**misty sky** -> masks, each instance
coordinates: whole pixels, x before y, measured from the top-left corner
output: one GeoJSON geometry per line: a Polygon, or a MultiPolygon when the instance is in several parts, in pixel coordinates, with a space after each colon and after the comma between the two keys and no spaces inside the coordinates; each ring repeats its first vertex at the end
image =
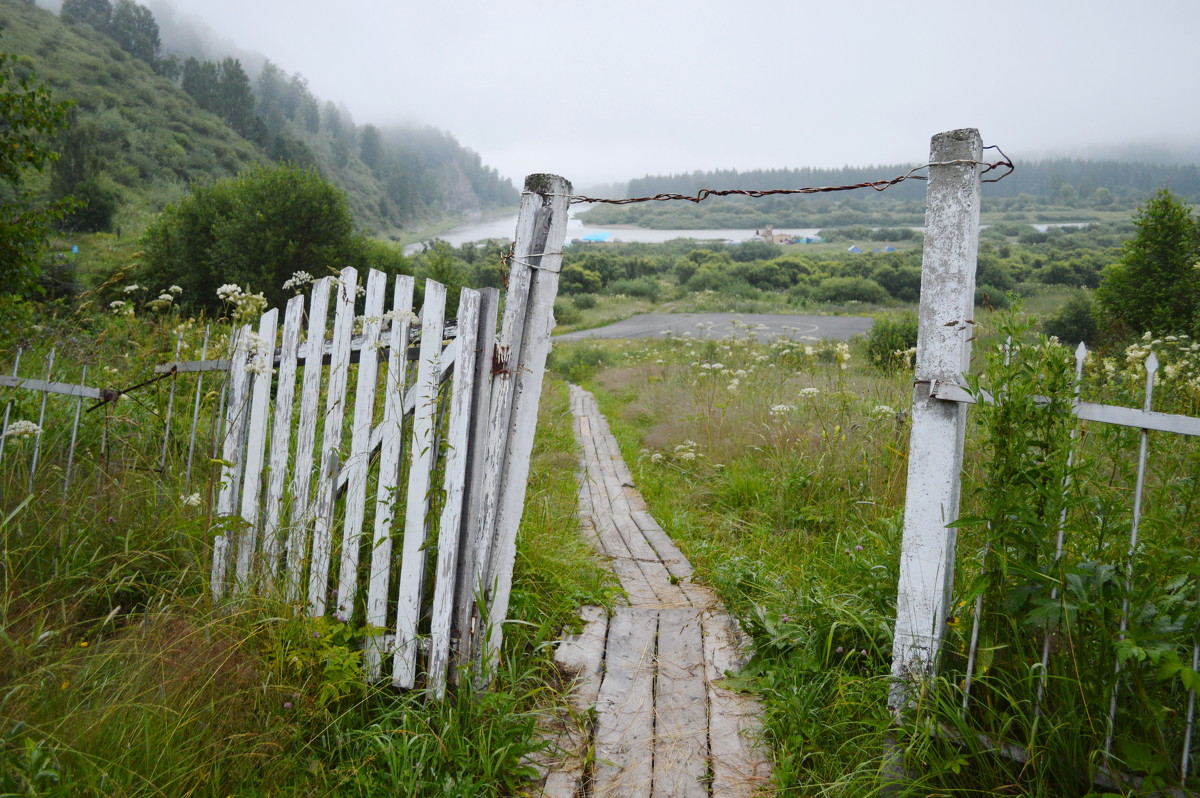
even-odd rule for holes
{"type": "Polygon", "coordinates": [[[987,144],[998,144],[1012,156],[1095,155],[1095,148],[1126,142],[1180,145],[1200,154],[1200,0],[1020,0],[995,4],[942,0],[823,0],[609,0],[585,3],[572,0],[339,0],[166,0],[184,15],[194,15],[242,49],[260,51],[285,70],[304,74],[315,96],[345,104],[359,124],[414,121],[443,127],[517,184],[526,172],[562,173],[578,185],[696,169],[861,165],[925,160],[931,134],[958,127],[979,127],[987,144]]]}

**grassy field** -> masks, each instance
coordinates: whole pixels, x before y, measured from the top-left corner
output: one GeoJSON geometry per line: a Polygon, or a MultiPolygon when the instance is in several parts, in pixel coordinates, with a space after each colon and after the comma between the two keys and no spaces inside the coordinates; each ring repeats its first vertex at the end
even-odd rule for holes
{"type": "MultiPolygon", "coordinates": [[[[865,341],[843,347],[802,340],[757,344],[736,339],[577,343],[556,352],[556,366],[595,391],[654,514],[755,640],[755,657],[738,680],[763,698],[781,794],[862,796],[884,793],[896,755],[915,778],[900,795],[1099,795],[1087,783],[1101,765],[1137,777],[1144,790],[1172,783],[1182,743],[1198,585],[1193,552],[1198,451],[1189,439],[1156,437],[1147,489],[1141,547],[1131,560],[1128,541],[1137,435],[1095,424],[1077,445],[1066,402],[1047,412],[1032,397],[1056,388],[1069,398],[1073,361],[1069,350],[1023,329],[1024,312],[1014,317],[984,310],[977,315],[976,367],[985,386],[1011,401],[971,413],[956,601],[941,679],[932,683],[916,717],[898,728],[886,706],[907,461],[911,370],[882,371],[867,364],[865,341]],[[1123,672],[1112,758],[1103,755],[1114,663],[1120,658],[1123,672]],[[998,756],[992,743],[975,742],[980,732],[1026,750],[1025,763],[998,756]],[[983,642],[973,672],[967,669],[968,642],[977,616],[983,642]],[[1047,682],[1037,677],[1044,640],[1052,640],[1047,682]],[[1062,523],[1067,544],[1061,561],[1053,558],[1055,527],[1062,523]],[[974,679],[969,712],[959,709],[968,671],[974,679]],[[1115,631],[1122,613],[1130,625],[1122,643],[1115,631]],[[1006,360],[1000,343],[1012,334],[1016,343],[1006,360]],[[1126,567],[1138,576],[1127,585],[1118,577],[1126,567]]],[[[1140,406],[1140,365],[1152,345],[1168,368],[1157,409],[1195,413],[1195,347],[1177,338],[1091,358],[1085,398],[1140,406]]]]}

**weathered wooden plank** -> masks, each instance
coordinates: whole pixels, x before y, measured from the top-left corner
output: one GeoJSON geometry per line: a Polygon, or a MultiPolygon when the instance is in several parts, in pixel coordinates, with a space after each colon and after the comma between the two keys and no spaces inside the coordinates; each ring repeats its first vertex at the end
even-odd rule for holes
{"type": "Polygon", "coordinates": [[[348,482],[347,487],[338,591],[336,599],[336,612],[341,617],[350,618],[353,613],[358,587],[358,569],[367,493],[370,458],[369,444],[373,425],[378,371],[378,344],[381,330],[386,284],[386,274],[373,269],[368,272],[362,337],[364,353],[359,363],[355,393],[355,406],[351,432],[350,456],[346,465],[348,482]]]}
{"type": "MultiPolygon", "coordinates": [[[[451,643],[450,638],[458,574],[459,558],[470,463],[469,458],[476,373],[474,358],[463,358],[464,366],[456,375],[451,394],[446,443],[447,452],[444,479],[445,501],[439,523],[438,548],[430,626],[431,652],[427,672],[429,685],[439,699],[443,696],[448,677],[451,643]]],[[[474,352],[479,329],[480,297],[477,291],[463,289],[458,310],[460,352],[474,352]]]]}
{"type": "Polygon", "coordinates": [[[15,377],[15,373],[14,376],[0,375],[0,387],[9,387],[20,388],[50,394],[79,397],[98,400],[105,396],[105,392],[101,389],[86,386],[54,381],[15,377]]]}
{"type": "MultiPolygon", "coordinates": [[[[458,679],[458,670],[470,665],[473,622],[477,619],[477,584],[474,580],[477,573],[476,533],[482,522],[483,509],[482,490],[485,480],[486,454],[486,439],[491,402],[493,356],[499,305],[499,293],[494,287],[480,290],[480,308],[473,368],[475,374],[471,421],[468,481],[466,487],[467,502],[459,560],[455,605],[455,615],[452,632],[457,641],[452,679],[458,679]]],[[[468,368],[465,354],[461,368],[468,368]]]]}
{"type": "MultiPolygon", "coordinates": [[[[41,450],[42,436],[37,434],[34,438],[32,455],[28,478],[28,492],[32,494],[41,450]]],[[[37,424],[40,429],[45,429],[45,415],[49,392],[43,392],[40,402],[39,416],[37,424]]],[[[49,384],[51,380],[56,354],[56,349],[52,348],[48,354],[44,381],[49,384]]]]}
{"type": "Polygon", "coordinates": [[[493,388],[486,447],[487,453],[481,522],[476,535],[477,562],[473,582],[489,605],[486,625],[475,624],[471,650],[482,655],[482,638],[488,637],[489,659],[498,649],[502,634],[500,623],[506,614],[515,552],[510,551],[522,508],[523,502],[532,437],[529,407],[532,403],[534,418],[553,321],[553,298],[557,291],[558,270],[566,227],[570,183],[560,178],[544,174],[527,177],[519,214],[500,339],[500,359],[504,362],[493,388]]]}
{"type": "Polygon", "coordinates": [[[622,607],[616,610],[609,624],[605,673],[597,700],[597,719],[594,746],[595,755],[592,793],[595,798],[647,798],[651,795],[654,751],[654,661],[659,611],[622,607]]]}
{"type": "MultiPolygon", "coordinates": [[[[82,409],[83,397],[77,397],[75,405],[67,461],[64,473],[63,497],[64,501],[68,496],[78,435],[78,431],[82,409]]],[[[83,365],[81,370],[80,383],[86,383],[87,371],[87,365],[83,365]]]]}
{"type": "Polygon", "coordinates": [[[571,711],[556,724],[551,742],[553,761],[547,763],[548,772],[540,792],[541,798],[574,798],[581,793],[592,728],[591,724],[603,676],[604,656],[609,617],[603,607],[589,605],[579,609],[584,625],[581,633],[564,637],[555,650],[555,661],[570,680],[567,696],[571,711]]]}
{"type": "MultiPolygon", "coordinates": [[[[407,350],[410,338],[414,283],[412,276],[400,275],[396,278],[388,337],[387,370],[385,378],[383,419],[377,429],[379,434],[380,459],[371,563],[366,608],[367,624],[377,632],[386,629],[389,582],[392,566],[392,530],[403,449],[403,397],[406,386],[407,360],[402,354],[407,350]]],[[[365,651],[365,668],[369,680],[377,680],[381,673],[381,661],[385,653],[382,636],[377,634],[370,639],[365,651]]]]}
{"type": "MultiPolygon", "coordinates": [[[[196,380],[193,404],[193,409],[185,474],[185,491],[191,488],[191,477],[194,460],[195,446],[199,421],[200,406],[203,395],[203,374],[199,374],[196,380]]],[[[206,323],[201,348],[201,359],[206,358],[209,342],[211,327],[206,323]]]]}
{"type": "Polygon", "coordinates": [[[930,395],[932,383],[956,383],[969,368],[973,333],[967,321],[973,317],[976,254],[978,249],[981,139],[977,129],[945,132],[932,138],[927,195],[927,228],[923,255],[919,322],[904,525],[901,551],[889,706],[898,715],[908,708],[910,687],[933,675],[943,638],[953,583],[956,530],[947,526],[958,518],[966,407],[933,399],[930,395]]]}
{"type": "Polygon", "coordinates": [[[708,754],[706,676],[700,618],[693,609],[663,609],[659,614],[657,662],[657,680],[655,690],[655,733],[653,795],[662,798],[707,798],[708,754]]]}
{"type": "MultiPolygon", "coordinates": [[[[217,501],[218,525],[234,515],[239,493],[247,412],[248,375],[245,348],[250,332],[249,324],[232,330],[229,350],[232,354],[226,398],[224,403],[225,429],[222,444],[222,461],[221,478],[217,501]]],[[[228,557],[228,538],[224,533],[215,535],[213,543],[214,548],[211,587],[214,601],[223,597],[228,557]]]]}
{"type": "Polygon", "coordinates": [[[317,464],[318,478],[313,516],[313,537],[308,590],[309,613],[315,617],[324,615],[326,610],[332,542],[332,524],[334,481],[338,468],[338,453],[342,440],[349,366],[349,346],[354,324],[354,307],[357,284],[357,271],[351,267],[342,270],[335,287],[335,312],[332,361],[327,385],[323,436],[317,464]]]}
{"type": "Polygon", "coordinates": [[[236,580],[241,589],[249,588],[253,560],[257,552],[257,534],[269,412],[270,390],[273,378],[270,355],[274,348],[278,323],[278,309],[271,309],[263,314],[260,320],[258,336],[247,352],[252,383],[249,422],[245,450],[244,478],[240,514],[243,522],[239,535],[236,569],[236,580]]]}
{"type": "MultiPolygon", "coordinates": [[[[305,564],[308,552],[309,534],[314,510],[309,501],[313,467],[321,383],[323,368],[305,368],[302,385],[291,493],[292,499],[286,556],[287,587],[286,596],[290,602],[300,598],[304,578],[305,564]]],[[[327,327],[329,296],[333,279],[325,276],[314,284],[309,303],[308,324],[304,349],[309,352],[323,345],[327,327]]]]}
{"type": "Polygon", "coordinates": [[[720,685],[727,673],[736,672],[744,663],[740,633],[729,616],[722,612],[709,612],[701,615],[709,707],[709,743],[713,798],[747,798],[758,794],[769,785],[771,770],[769,761],[755,742],[761,730],[756,701],[748,695],[739,694],[720,685]]]}
{"type": "MultiPolygon", "coordinates": [[[[415,684],[417,653],[417,629],[420,616],[426,558],[424,548],[427,535],[429,502],[436,451],[434,421],[438,395],[438,379],[441,342],[437,336],[423,335],[415,387],[417,391],[414,408],[410,466],[396,618],[396,647],[393,660],[393,682],[397,687],[410,688],[415,684]]],[[[435,281],[426,280],[422,319],[422,330],[442,330],[446,288],[435,281]]]]}
{"type": "Polygon", "coordinates": [[[280,522],[286,497],[285,488],[291,439],[300,333],[304,314],[304,296],[297,296],[290,299],[285,308],[283,333],[278,372],[270,451],[268,459],[268,485],[264,501],[263,556],[267,578],[274,579],[278,573],[282,543],[280,539],[280,522]]]}
{"type": "Polygon", "coordinates": [[[630,516],[670,573],[678,580],[688,580],[692,578],[694,572],[690,563],[682,553],[674,542],[665,532],[653,517],[647,511],[633,511],[630,516]]]}

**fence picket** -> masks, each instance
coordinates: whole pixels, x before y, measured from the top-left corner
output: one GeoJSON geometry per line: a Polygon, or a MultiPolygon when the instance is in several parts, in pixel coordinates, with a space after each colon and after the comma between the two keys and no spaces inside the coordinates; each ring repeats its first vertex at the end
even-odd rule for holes
{"type": "Polygon", "coordinates": [[[354,416],[352,424],[350,457],[346,465],[347,475],[346,503],[337,604],[337,614],[348,619],[353,612],[357,589],[360,546],[366,503],[367,481],[371,454],[369,446],[373,422],[378,366],[378,348],[385,297],[386,274],[372,269],[368,274],[365,302],[364,319],[356,388],[354,416]]]}
{"type": "Polygon", "coordinates": [[[417,649],[417,631],[426,558],[424,548],[428,528],[427,519],[436,453],[434,419],[438,397],[442,335],[444,322],[445,286],[427,279],[421,320],[422,328],[414,401],[410,470],[398,592],[393,670],[393,685],[410,689],[415,682],[417,649]]]}
{"type": "Polygon", "coordinates": [[[236,579],[241,590],[248,588],[254,558],[257,550],[259,511],[268,424],[270,392],[272,381],[272,361],[278,327],[278,309],[271,309],[261,316],[257,339],[253,339],[246,352],[252,385],[244,468],[240,515],[242,520],[236,567],[236,579]]]}
{"type": "MultiPolygon", "coordinates": [[[[332,543],[331,531],[333,516],[334,483],[339,467],[337,453],[341,444],[350,357],[350,346],[354,320],[354,308],[357,286],[357,271],[351,267],[343,270],[339,278],[335,295],[335,315],[330,368],[322,443],[317,462],[318,482],[313,514],[312,552],[309,575],[308,605],[310,614],[316,618],[325,614],[332,543]]],[[[313,363],[306,361],[306,367],[320,367],[315,358],[313,363]]]]}
{"type": "Polygon", "coordinates": [[[287,579],[286,594],[288,601],[299,600],[309,546],[309,532],[312,522],[312,509],[309,502],[316,438],[321,379],[323,370],[320,366],[328,319],[329,296],[333,279],[325,276],[314,284],[309,303],[309,322],[304,350],[305,360],[292,486],[292,501],[286,558],[287,579]]]}
{"type": "Polygon", "coordinates": [[[246,424],[246,401],[248,385],[247,358],[241,355],[250,331],[249,324],[232,331],[229,348],[230,354],[229,381],[224,407],[225,428],[222,444],[222,463],[217,505],[218,527],[221,531],[213,539],[214,552],[211,579],[211,590],[215,601],[223,598],[228,554],[228,523],[238,502],[243,446],[246,424]]]}
{"type": "MultiPolygon", "coordinates": [[[[67,462],[64,474],[63,496],[65,501],[68,495],[74,460],[83,401],[83,396],[76,397],[67,462]]],[[[85,386],[87,375],[87,365],[84,365],[81,370],[80,384],[85,386]]]]}
{"type": "Polygon", "coordinates": [[[459,355],[450,403],[444,483],[445,487],[445,502],[439,523],[438,551],[430,629],[431,644],[428,671],[430,686],[439,699],[444,694],[449,662],[450,638],[463,517],[463,509],[469,464],[470,427],[476,375],[474,360],[463,353],[475,353],[481,300],[477,291],[465,289],[461,292],[458,313],[458,333],[459,355]]]}
{"type": "MultiPolygon", "coordinates": [[[[190,490],[196,438],[199,422],[199,415],[203,391],[203,373],[199,373],[197,379],[194,397],[193,410],[184,482],[185,491],[190,490]]],[[[200,359],[204,360],[207,356],[210,333],[210,326],[206,324],[201,349],[200,359]]]]}
{"type": "Polygon", "coordinates": [[[268,462],[268,485],[264,503],[263,544],[263,556],[267,577],[273,579],[278,573],[280,549],[279,526],[285,500],[285,486],[291,434],[300,331],[304,309],[304,298],[296,295],[285,307],[284,325],[280,352],[270,451],[268,462]]]}
{"type": "MultiPolygon", "coordinates": [[[[366,608],[367,623],[374,631],[387,627],[387,607],[392,559],[392,531],[403,446],[403,399],[406,386],[407,354],[410,338],[414,281],[411,276],[400,275],[396,280],[388,341],[388,367],[386,376],[383,419],[378,428],[380,435],[380,457],[371,563],[366,608]]],[[[365,655],[365,666],[369,680],[379,679],[381,671],[381,660],[384,653],[383,635],[376,634],[369,639],[365,655]]]]}
{"type": "MultiPolygon", "coordinates": [[[[35,435],[34,444],[28,480],[28,490],[32,493],[41,451],[42,435],[35,435]]],[[[53,347],[48,354],[44,380],[48,384],[52,382],[52,373],[56,355],[56,351],[53,347]]],[[[49,392],[43,392],[39,409],[38,428],[45,430],[45,415],[49,392]]]]}

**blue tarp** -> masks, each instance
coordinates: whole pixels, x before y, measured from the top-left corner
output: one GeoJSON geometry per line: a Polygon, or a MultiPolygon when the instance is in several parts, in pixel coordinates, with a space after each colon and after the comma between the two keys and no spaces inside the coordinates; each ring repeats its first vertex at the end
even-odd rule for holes
{"type": "Polygon", "coordinates": [[[593,232],[585,235],[580,239],[585,242],[606,242],[612,239],[612,233],[601,231],[603,232],[593,232]]]}

